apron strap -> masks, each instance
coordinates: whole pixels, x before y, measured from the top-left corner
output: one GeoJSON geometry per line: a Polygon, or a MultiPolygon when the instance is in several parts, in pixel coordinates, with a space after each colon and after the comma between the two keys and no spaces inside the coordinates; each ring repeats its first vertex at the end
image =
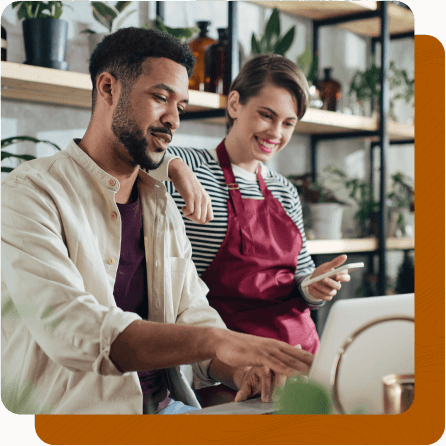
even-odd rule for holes
{"type": "Polygon", "coordinates": [[[231,200],[234,206],[235,213],[239,222],[241,234],[242,246],[242,255],[249,255],[255,252],[254,240],[251,227],[239,188],[239,186],[236,182],[232,169],[229,157],[226,150],[223,140],[217,148],[217,153],[229,192],[231,200]]]}

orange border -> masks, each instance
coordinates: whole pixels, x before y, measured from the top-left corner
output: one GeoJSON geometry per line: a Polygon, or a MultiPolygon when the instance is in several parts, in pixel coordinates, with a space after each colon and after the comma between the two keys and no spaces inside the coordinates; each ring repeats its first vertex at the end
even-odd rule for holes
{"type": "Polygon", "coordinates": [[[143,444],[369,444],[431,444],[443,435],[445,418],[444,397],[444,332],[445,210],[444,180],[445,150],[444,70],[445,66],[444,49],[438,40],[429,36],[415,36],[416,113],[415,152],[416,163],[415,174],[417,200],[416,223],[416,368],[416,387],[415,400],[411,408],[403,414],[395,416],[372,415],[316,416],[277,415],[273,416],[180,416],[164,417],[134,415],[130,416],[36,415],[35,420],[36,432],[42,440],[50,444],[90,445],[143,444]]]}

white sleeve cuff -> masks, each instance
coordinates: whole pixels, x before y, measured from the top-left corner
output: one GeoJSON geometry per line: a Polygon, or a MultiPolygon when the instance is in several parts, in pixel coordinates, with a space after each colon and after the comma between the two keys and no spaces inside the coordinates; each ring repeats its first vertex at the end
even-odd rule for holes
{"type": "Polygon", "coordinates": [[[178,156],[166,153],[166,154],[162,163],[157,169],[148,172],[151,176],[157,180],[162,181],[171,181],[170,176],[169,178],[168,172],[169,164],[172,160],[177,158],[180,159],[180,157],[178,156]]]}
{"type": "MultiPolygon", "coordinates": [[[[304,299],[310,303],[315,304],[319,304],[323,303],[323,299],[317,299],[312,296],[308,290],[308,286],[305,286],[305,287],[301,285],[302,294],[303,294],[304,299]]],[[[311,275],[310,275],[306,277],[304,279],[310,278],[311,275]]],[[[304,282],[302,280],[301,284],[304,282]]]]}

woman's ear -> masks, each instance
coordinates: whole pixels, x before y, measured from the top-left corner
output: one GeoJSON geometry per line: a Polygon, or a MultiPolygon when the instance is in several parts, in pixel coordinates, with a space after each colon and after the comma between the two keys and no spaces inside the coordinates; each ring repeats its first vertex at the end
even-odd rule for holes
{"type": "Polygon", "coordinates": [[[97,101],[103,101],[106,105],[111,106],[118,101],[120,92],[120,84],[114,76],[108,72],[102,72],[98,77],[96,82],[97,96],[97,101]]]}
{"type": "Polygon", "coordinates": [[[232,90],[229,94],[227,100],[227,108],[229,116],[233,119],[237,119],[237,116],[239,112],[241,105],[239,99],[240,101],[240,96],[238,91],[232,90]]]}

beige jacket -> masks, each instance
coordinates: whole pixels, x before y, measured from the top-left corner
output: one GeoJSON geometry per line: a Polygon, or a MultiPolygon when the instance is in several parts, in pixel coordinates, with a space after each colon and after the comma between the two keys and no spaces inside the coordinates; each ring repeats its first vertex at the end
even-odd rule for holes
{"type": "MultiPolygon", "coordinates": [[[[142,396],[136,372],[121,374],[109,359],[110,347],[115,338],[132,322],[141,318],[134,313],[125,312],[117,307],[112,294],[120,256],[121,223],[114,197],[120,186],[117,180],[103,170],[72,140],[67,149],[53,156],[25,163],[6,176],[2,183],[2,401],[9,410],[16,413],[89,414],[142,414],[142,396]]],[[[150,297],[148,320],[158,322],[224,327],[222,320],[206,301],[207,288],[198,276],[191,258],[191,246],[186,236],[183,222],[174,202],[161,183],[141,170],[138,184],[143,210],[144,238],[147,266],[148,293],[150,297]]],[[[172,397],[190,405],[199,406],[189,385],[178,368],[168,369],[167,374],[172,397]]],[[[215,383],[206,376],[210,360],[194,365],[194,383],[197,388],[215,383]]]]}

